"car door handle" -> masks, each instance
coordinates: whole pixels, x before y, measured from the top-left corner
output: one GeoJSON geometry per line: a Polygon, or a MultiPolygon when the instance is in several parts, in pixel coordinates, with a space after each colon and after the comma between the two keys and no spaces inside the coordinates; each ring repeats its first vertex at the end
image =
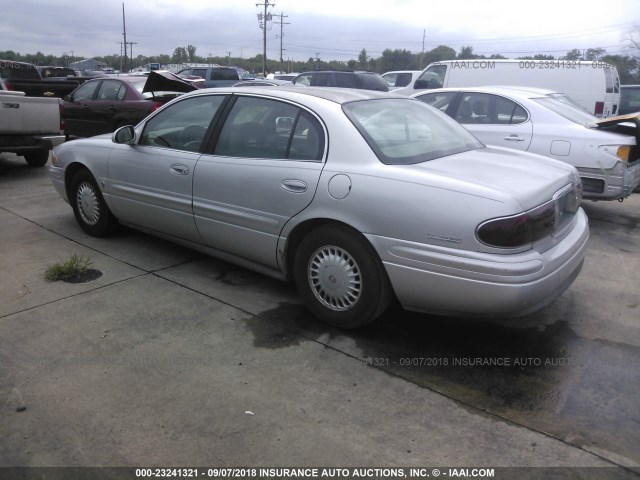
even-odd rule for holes
{"type": "Polygon", "coordinates": [[[294,193],[302,193],[306,191],[308,187],[306,183],[302,180],[290,179],[286,179],[288,180],[283,180],[282,184],[282,188],[287,191],[294,193]]]}
{"type": "Polygon", "coordinates": [[[518,141],[518,142],[526,140],[524,138],[514,134],[503,138],[505,139],[503,140],[512,141],[518,141]]]}
{"type": "Polygon", "coordinates": [[[189,173],[189,167],[185,165],[181,164],[172,164],[170,168],[170,172],[175,175],[188,175],[189,173]]]}

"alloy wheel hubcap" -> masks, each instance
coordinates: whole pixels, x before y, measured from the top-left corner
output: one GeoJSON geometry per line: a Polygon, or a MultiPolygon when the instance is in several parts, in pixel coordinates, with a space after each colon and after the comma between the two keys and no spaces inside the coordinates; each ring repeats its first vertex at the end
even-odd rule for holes
{"type": "Polygon", "coordinates": [[[308,280],[315,297],[324,305],[333,311],[344,311],[353,308],[360,298],[362,291],[362,282],[360,270],[354,258],[347,251],[335,246],[325,246],[316,250],[311,257],[308,268],[308,280]]]}
{"type": "Polygon", "coordinates": [[[81,217],[84,222],[89,225],[95,225],[98,223],[100,216],[100,207],[96,193],[92,185],[87,182],[82,182],[77,189],[77,194],[76,198],[78,210],[81,217]]]}

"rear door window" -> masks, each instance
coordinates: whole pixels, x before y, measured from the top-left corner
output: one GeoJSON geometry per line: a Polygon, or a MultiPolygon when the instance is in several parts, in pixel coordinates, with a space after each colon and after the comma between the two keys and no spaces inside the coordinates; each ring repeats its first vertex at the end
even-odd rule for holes
{"type": "Polygon", "coordinates": [[[358,88],[359,86],[356,77],[353,73],[343,72],[335,72],[335,87],[354,88],[358,88]]]}
{"type": "Polygon", "coordinates": [[[318,73],[315,73],[313,77],[312,86],[331,86],[330,83],[330,73],[326,72],[322,72],[318,73]]]}
{"type": "Polygon", "coordinates": [[[324,150],[324,134],[321,125],[312,115],[296,106],[281,101],[251,97],[239,97],[226,119],[213,154],[217,155],[242,158],[288,159],[321,161],[324,150]]]}
{"type": "Polygon", "coordinates": [[[126,88],[121,81],[113,80],[106,80],[102,82],[102,83],[98,92],[97,100],[123,100],[126,94],[126,88]]]}
{"type": "Polygon", "coordinates": [[[528,118],[527,111],[521,106],[515,102],[509,99],[495,95],[480,93],[468,93],[463,95],[454,116],[457,121],[462,124],[517,124],[526,122],[528,118]]]}
{"type": "Polygon", "coordinates": [[[389,88],[387,84],[381,76],[377,74],[365,73],[360,73],[355,75],[357,75],[361,84],[359,88],[370,90],[381,91],[389,91],[389,88]]]}

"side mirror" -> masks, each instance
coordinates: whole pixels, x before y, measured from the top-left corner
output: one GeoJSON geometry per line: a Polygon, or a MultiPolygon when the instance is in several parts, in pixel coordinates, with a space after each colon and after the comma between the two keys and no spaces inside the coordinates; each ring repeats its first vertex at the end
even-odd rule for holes
{"type": "Polygon", "coordinates": [[[112,135],[112,142],[119,144],[130,144],[134,143],[135,137],[135,131],[133,126],[128,125],[118,128],[112,135]]]}
{"type": "Polygon", "coordinates": [[[68,94],[66,95],[64,95],[62,99],[65,101],[69,102],[73,102],[73,101],[70,95],[68,94]]]}

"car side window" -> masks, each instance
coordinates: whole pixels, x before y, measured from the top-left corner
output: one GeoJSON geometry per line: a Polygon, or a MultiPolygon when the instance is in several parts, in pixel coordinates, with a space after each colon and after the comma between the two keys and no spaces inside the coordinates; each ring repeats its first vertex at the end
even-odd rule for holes
{"type": "Polygon", "coordinates": [[[294,83],[307,86],[311,86],[312,84],[313,77],[313,73],[309,73],[307,74],[303,74],[299,75],[294,83]]]}
{"type": "Polygon", "coordinates": [[[410,84],[412,77],[412,73],[408,73],[404,72],[406,73],[401,73],[397,74],[397,76],[395,80],[395,84],[394,86],[398,87],[402,87],[406,86],[410,84]]]}
{"type": "Polygon", "coordinates": [[[481,93],[468,93],[463,95],[454,118],[461,124],[517,124],[526,122],[528,118],[527,111],[521,106],[512,100],[496,95],[481,93]]]}
{"type": "Polygon", "coordinates": [[[446,74],[447,66],[445,65],[432,65],[425,70],[416,80],[414,84],[414,89],[425,89],[442,88],[444,85],[444,79],[446,74]]]}
{"type": "Polygon", "coordinates": [[[100,82],[87,82],[74,91],[71,97],[73,101],[92,99],[100,82]]]}
{"type": "Polygon", "coordinates": [[[326,72],[315,73],[312,84],[312,86],[330,86],[330,77],[331,79],[330,73],[326,72]]]}
{"type": "Polygon", "coordinates": [[[160,112],[149,120],[145,126],[139,144],[195,152],[199,152],[208,129],[215,115],[226,98],[224,95],[209,95],[192,97],[175,103],[160,112]]]}
{"type": "Polygon", "coordinates": [[[222,156],[244,158],[285,159],[292,159],[321,161],[324,150],[324,138],[323,131],[318,121],[310,114],[293,105],[279,101],[249,97],[239,97],[228,115],[221,132],[213,154],[222,156]]]}
{"type": "Polygon", "coordinates": [[[495,123],[490,120],[489,112],[490,95],[479,93],[468,93],[463,95],[455,115],[455,120],[462,124],[495,123]]]}
{"type": "Polygon", "coordinates": [[[516,124],[526,122],[528,117],[526,110],[516,103],[508,99],[501,97],[496,97],[496,123],[501,124],[516,124]]]}
{"type": "Polygon", "coordinates": [[[358,84],[356,76],[354,74],[346,72],[335,72],[335,79],[336,87],[353,88],[358,88],[358,84]]]}
{"type": "Polygon", "coordinates": [[[121,100],[125,97],[118,98],[120,90],[125,88],[121,81],[114,80],[104,80],[101,85],[97,96],[97,100],[121,100]]]}
{"type": "Polygon", "coordinates": [[[434,93],[430,93],[418,96],[417,99],[443,112],[446,112],[449,106],[456,95],[456,92],[436,92],[434,93]]]}

